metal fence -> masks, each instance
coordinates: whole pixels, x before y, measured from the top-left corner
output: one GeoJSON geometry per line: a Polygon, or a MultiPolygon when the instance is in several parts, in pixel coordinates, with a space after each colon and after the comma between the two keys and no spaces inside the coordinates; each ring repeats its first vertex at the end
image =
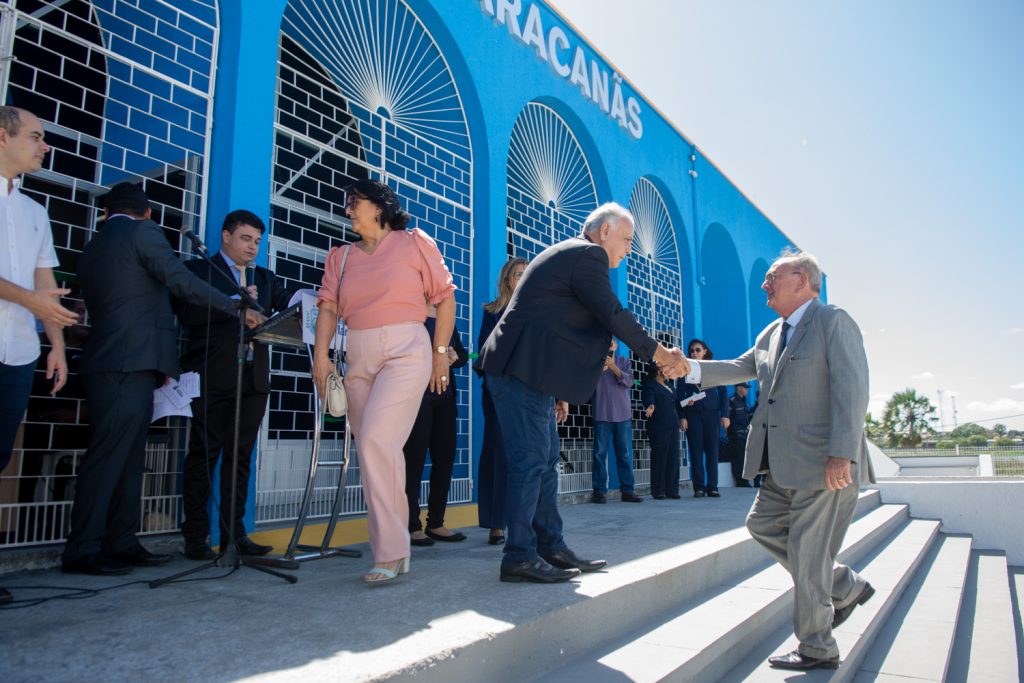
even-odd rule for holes
{"type": "Polygon", "coordinates": [[[991,457],[995,476],[1014,477],[1024,477],[1024,444],[1016,444],[1009,446],[957,446],[943,449],[935,448],[882,448],[883,452],[890,457],[955,457],[987,455],[991,457]]]}

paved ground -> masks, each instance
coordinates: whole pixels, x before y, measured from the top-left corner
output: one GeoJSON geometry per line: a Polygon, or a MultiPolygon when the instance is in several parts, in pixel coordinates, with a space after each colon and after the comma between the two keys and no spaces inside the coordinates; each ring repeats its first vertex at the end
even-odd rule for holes
{"type": "MultiPolygon", "coordinates": [[[[13,683],[24,681],[139,681],[157,678],[184,681],[295,680],[313,681],[365,679],[385,670],[400,650],[404,660],[413,648],[426,657],[473,635],[472,629],[513,628],[544,611],[556,610],[586,599],[586,580],[553,586],[498,583],[501,549],[487,544],[485,530],[473,528],[464,543],[413,549],[412,572],[393,585],[369,589],[362,584],[361,575],[370,565],[369,559],[332,558],[303,563],[294,585],[246,567],[220,580],[200,580],[149,589],[146,582],[195,565],[181,557],[165,567],[141,569],[126,577],[105,578],[63,575],[52,569],[3,576],[3,583],[21,600],[79,589],[103,590],[77,599],[53,600],[37,606],[2,610],[0,617],[0,682],[13,683]]],[[[567,542],[580,556],[605,558],[615,565],[740,527],[754,496],[751,489],[723,489],[722,499],[645,500],[641,505],[612,501],[605,505],[581,504],[562,507],[567,542]]],[[[196,578],[209,579],[230,571],[216,568],[196,578]]]]}

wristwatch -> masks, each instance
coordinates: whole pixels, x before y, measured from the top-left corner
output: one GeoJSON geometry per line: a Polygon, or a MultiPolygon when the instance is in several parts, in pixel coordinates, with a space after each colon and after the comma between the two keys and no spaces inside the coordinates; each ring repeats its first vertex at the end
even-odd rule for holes
{"type": "Polygon", "coordinates": [[[447,354],[448,348],[447,346],[442,345],[438,345],[436,348],[436,352],[440,354],[447,354]]]}

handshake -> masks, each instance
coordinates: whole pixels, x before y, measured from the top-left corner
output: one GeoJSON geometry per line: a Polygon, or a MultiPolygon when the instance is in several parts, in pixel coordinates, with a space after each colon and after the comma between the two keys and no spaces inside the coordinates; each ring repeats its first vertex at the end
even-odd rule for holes
{"type": "Polygon", "coordinates": [[[672,380],[685,377],[690,374],[690,364],[680,348],[669,347],[659,344],[657,349],[654,354],[653,359],[654,363],[658,366],[667,379],[672,380]]]}

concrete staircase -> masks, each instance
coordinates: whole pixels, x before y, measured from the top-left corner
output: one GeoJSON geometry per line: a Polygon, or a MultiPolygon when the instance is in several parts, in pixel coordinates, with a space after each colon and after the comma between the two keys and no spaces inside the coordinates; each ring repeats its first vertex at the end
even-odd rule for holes
{"type": "MultiPolygon", "coordinates": [[[[785,681],[795,674],[768,668],[767,657],[797,648],[792,632],[792,585],[790,577],[740,528],[702,540],[698,553],[670,548],[582,578],[578,591],[590,598],[537,615],[533,620],[434,657],[395,674],[422,680],[540,681],[562,683],[612,681],[785,681]]],[[[862,492],[855,520],[847,535],[840,559],[864,574],[878,592],[835,632],[844,660],[839,670],[797,674],[806,681],[1020,681],[1020,617],[1013,602],[1013,582],[1003,554],[971,550],[971,537],[940,534],[938,521],[912,519],[906,505],[882,505],[877,491],[862,492]]]]}

